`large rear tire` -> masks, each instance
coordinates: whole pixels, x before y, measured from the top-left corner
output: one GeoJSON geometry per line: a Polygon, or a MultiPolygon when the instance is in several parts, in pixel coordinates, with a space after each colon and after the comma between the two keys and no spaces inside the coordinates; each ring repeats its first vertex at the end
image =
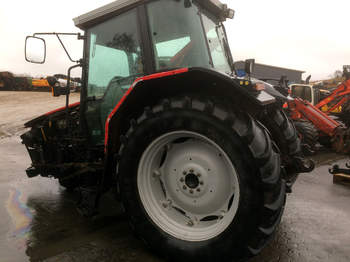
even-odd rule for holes
{"type": "Polygon", "coordinates": [[[121,198],[135,233],[140,237],[156,252],[171,261],[228,261],[245,259],[259,253],[268,242],[278,226],[284,209],[286,190],[285,184],[280,175],[280,156],[275,151],[267,132],[247,114],[234,111],[228,106],[222,103],[214,103],[205,99],[195,99],[187,97],[168,99],[151,108],[146,108],[143,114],[136,120],[131,120],[131,127],[121,138],[122,145],[119,152],[119,160],[117,170],[120,180],[121,198]]]}

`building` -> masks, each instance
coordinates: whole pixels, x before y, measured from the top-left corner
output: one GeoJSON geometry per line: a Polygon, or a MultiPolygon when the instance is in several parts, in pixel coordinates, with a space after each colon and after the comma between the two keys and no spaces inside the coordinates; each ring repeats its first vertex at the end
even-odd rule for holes
{"type": "MultiPolygon", "coordinates": [[[[298,70],[285,68],[274,66],[256,63],[252,74],[252,77],[260,79],[264,79],[269,78],[278,79],[283,75],[287,76],[289,83],[301,83],[302,81],[302,74],[306,72],[304,71],[298,70]]],[[[240,71],[244,70],[245,61],[239,61],[235,63],[236,69],[236,70],[240,71]]]]}

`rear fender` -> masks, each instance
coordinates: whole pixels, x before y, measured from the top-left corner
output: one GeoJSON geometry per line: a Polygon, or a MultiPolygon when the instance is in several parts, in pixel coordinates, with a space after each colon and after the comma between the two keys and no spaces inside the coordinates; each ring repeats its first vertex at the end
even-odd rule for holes
{"type": "Polygon", "coordinates": [[[109,156],[114,155],[118,152],[120,144],[120,136],[125,133],[129,128],[131,119],[136,119],[143,111],[146,106],[152,106],[162,98],[190,94],[199,94],[202,96],[224,99],[241,109],[246,110],[252,114],[261,110],[261,108],[276,101],[274,97],[263,91],[257,91],[253,88],[249,81],[241,79],[236,79],[222,73],[208,69],[202,68],[184,68],[182,69],[160,73],[143,77],[136,80],[110,114],[105,125],[105,153],[109,156]]]}

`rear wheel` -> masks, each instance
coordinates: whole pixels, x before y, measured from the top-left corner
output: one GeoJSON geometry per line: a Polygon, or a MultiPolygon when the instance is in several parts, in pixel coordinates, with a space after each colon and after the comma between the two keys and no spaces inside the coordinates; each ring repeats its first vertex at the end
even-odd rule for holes
{"type": "Polygon", "coordinates": [[[221,103],[215,104],[209,101],[181,97],[177,99],[166,100],[152,108],[147,108],[139,119],[131,121],[131,128],[121,139],[120,160],[118,164],[118,173],[120,177],[120,188],[122,200],[130,219],[130,223],[135,232],[154,250],[172,261],[222,261],[245,258],[257,254],[269,241],[281,219],[285,201],[285,183],[280,177],[280,157],[274,150],[268,134],[248,114],[235,112],[221,103]]]}

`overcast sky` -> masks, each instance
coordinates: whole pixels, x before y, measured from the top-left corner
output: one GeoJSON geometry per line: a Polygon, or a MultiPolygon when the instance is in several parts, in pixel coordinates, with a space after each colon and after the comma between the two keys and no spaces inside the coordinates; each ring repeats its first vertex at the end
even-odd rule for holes
{"type": "MultiPolygon", "coordinates": [[[[350,0],[221,0],[237,11],[234,20],[229,20],[225,23],[232,52],[235,60],[243,60],[249,58],[255,58],[256,62],[306,71],[304,78],[311,73],[313,80],[325,79],[336,70],[342,69],[342,64],[350,64],[350,23],[349,19],[350,5],[350,0]]],[[[24,42],[25,36],[37,32],[80,32],[74,27],[73,18],[112,1],[109,0],[33,0],[29,1],[19,0],[12,0],[2,4],[0,11],[0,71],[8,70],[17,74],[50,75],[57,73],[66,73],[69,63],[64,52],[60,47],[58,41],[53,37],[47,37],[47,59],[45,65],[38,65],[27,63],[24,58],[24,42]]],[[[82,42],[73,37],[64,39],[74,59],[79,59],[82,55],[82,42]]]]}

